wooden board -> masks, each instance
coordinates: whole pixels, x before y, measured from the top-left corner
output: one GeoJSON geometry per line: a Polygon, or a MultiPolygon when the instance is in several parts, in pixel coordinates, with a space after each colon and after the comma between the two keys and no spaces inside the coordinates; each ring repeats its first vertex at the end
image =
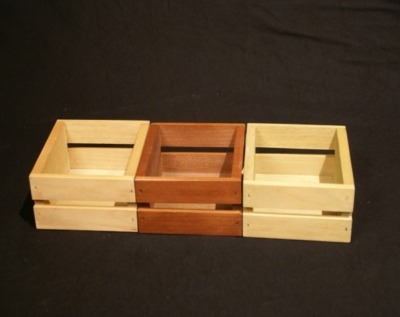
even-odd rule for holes
{"type": "Polygon", "coordinates": [[[245,129],[244,125],[234,124],[212,123],[199,123],[195,124],[191,123],[152,123],[150,126],[159,127],[161,136],[162,145],[168,147],[233,147],[235,142],[236,133],[237,129],[245,129]]]}
{"type": "Polygon", "coordinates": [[[226,236],[242,236],[242,214],[241,210],[201,210],[163,209],[159,208],[155,209],[138,207],[138,227],[140,233],[175,234],[211,235],[226,236]]]}
{"type": "Polygon", "coordinates": [[[112,231],[137,232],[137,209],[136,205],[124,206],[101,207],[85,206],[57,206],[46,204],[36,203],[34,207],[34,215],[37,229],[82,230],[112,231]]]}
{"type": "Polygon", "coordinates": [[[168,152],[166,153],[161,153],[162,165],[162,175],[171,174],[184,176],[190,173],[196,173],[197,175],[206,174],[204,175],[211,174],[223,177],[231,177],[232,161],[233,156],[232,153],[208,153],[200,152],[202,153],[182,152],[168,152]]]}
{"type": "Polygon", "coordinates": [[[32,190],[32,198],[35,200],[82,200],[86,201],[91,200],[125,202],[135,202],[134,189],[134,182],[132,177],[124,176],[111,176],[107,175],[103,176],[81,175],[36,175],[31,178],[32,190]]]}
{"type": "Polygon", "coordinates": [[[135,144],[136,139],[142,124],[149,125],[148,121],[120,120],[59,120],[66,124],[67,137],[69,145],[77,143],[84,144],[124,144],[128,145],[135,144]]]}
{"type": "Polygon", "coordinates": [[[127,167],[128,161],[133,149],[127,148],[95,147],[95,148],[80,147],[78,148],[69,148],[68,151],[71,169],[93,169],[102,170],[125,170],[127,167]]]}
{"type": "Polygon", "coordinates": [[[255,125],[255,147],[270,148],[302,149],[334,149],[333,140],[336,132],[337,126],[313,125],[283,124],[249,124],[247,126],[255,125]]]}
{"type": "Polygon", "coordinates": [[[182,203],[206,203],[229,204],[241,204],[242,198],[242,188],[240,179],[220,178],[194,177],[185,178],[181,177],[141,177],[137,176],[135,179],[136,198],[137,202],[182,203]]]}
{"type": "Polygon", "coordinates": [[[331,242],[351,242],[352,220],[351,214],[344,216],[322,216],[300,215],[270,214],[263,214],[243,211],[243,237],[270,238],[282,239],[305,240],[322,241],[331,242]]]}
{"type": "Polygon", "coordinates": [[[302,175],[328,176],[333,177],[335,170],[335,159],[333,155],[318,155],[296,154],[255,154],[255,174],[276,174],[295,175],[293,176],[302,175]]]}
{"type": "Polygon", "coordinates": [[[304,209],[317,210],[353,212],[354,200],[354,186],[350,185],[315,183],[276,182],[256,181],[248,181],[244,180],[243,193],[243,203],[244,207],[261,208],[304,209]]]}
{"type": "Polygon", "coordinates": [[[33,168],[31,173],[32,175],[41,173],[54,174],[59,174],[68,173],[70,164],[69,161],[66,132],[65,127],[65,122],[57,121],[52,130],[33,168]]]}

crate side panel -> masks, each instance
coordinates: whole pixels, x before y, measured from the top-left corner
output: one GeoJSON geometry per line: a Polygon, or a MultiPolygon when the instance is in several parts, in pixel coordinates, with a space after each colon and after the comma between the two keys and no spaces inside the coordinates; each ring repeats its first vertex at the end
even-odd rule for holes
{"type": "Polygon", "coordinates": [[[256,151],[255,142],[256,124],[247,124],[246,135],[245,152],[244,165],[243,178],[246,180],[253,180],[255,176],[255,155],[256,151]]]}
{"type": "Polygon", "coordinates": [[[235,133],[236,127],[245,125],[237,124],[205,124],[200,123],[196,124],[174,123],[160,123],[159,125],[161,134],[162,146],[169,147],[233,147],[235,143],[235,133]]]}
{"type": "Polygon", "coordinates": [[[166,153],[161,153],[163,170],[163,176],[167,173],[199,173],[210,174],[229,176],[231,175],[232,161],[233,153],[200,153],[164,152],[166,153]]]}
{"type": "Polygon", "coordinates": [[[110,176],[106,176],[102,177],[98,176],[76,175],[57,176],[55,175],[51,177],[35,177],[35,186],[32,190],[32,197],[36,200],[65,200],[104,201],[127,202],[134,202],[134,194],[133,179],[128,177],[110,176]]]}
{"type": "Polygon", "coordinates": [[[128,160],[130,156],[132,149],[118,148],[96,148],[78,147],[76,148],[71,148],[68,150],[70,159],[70,165],[71,169],[92,169],[121,170],[125,170],[127,166],[128,160]]]}
{"type": "Polygon", "coordinates": [[[316,175],[316,176],[323,175],[328,175],[333,177],[335,168],[335,160],[333,155],[318,155],[296,154],[256,154],[255,159],[255,174],[273,174],[316,175]]]}
{"type": "Polygon", "coordinates": [[[165,203],[206,203],[229,204],[241,204],[241,179],[234,180],[230,179],[228,180],[201,178],[178,178],[168,177],[156,178],[144,177],[146,178],[136,177],[135,180],[136,198],[138,202],[144,202],[149,203],[154,202],[165,203]]]}
{"type": "Polygon", "coordinates": [[[282,239],[305,240],[332,242],[351,242],[352,220],[352,216],[344,217],[305,216],[257,214],[250,212],[243,212],[243,237],[271,238],[282,239]]]}
{"type": "Polygon", "coordinates": [[[69,172],[70,164],[67,145],[66,138],[66,134],[65,129],[60,129],[56,139],[50,152],[47,157],[42,170],[41,173],[45,174],[46,173],[54,174],[59,173],[65,173],[69,172]]]}
{"type": "Polygon", "coordinates": [[[136,232],[138,231],[137,220],[137,206],[119,207],[99,207],[77,206],[54,206],[36,203],[34,207],[34,213],[37,230],[38,229],[81,230],[108,231],[136,232]]]}
{"type": "Polygon", "coordinates": [[[231,166],[231,175],[234,177],[242,177],[242,174],[244,165],[244,161],[245,131],[245,125],[239,125],[235,130],[235,135],[233,158],[231,166]]]}
{"type": "Polygon", "coordinates": [[[336,138],[337,138],[336,152],[337,162],[337,167],[340,172],[341,179],[344,184],[350,184],[354,185],[354,181],[351,161],[349,145],[347,137],[346,129],[344,127],[337,130],[336,138]]]}
{"type": "MultiPolygon", "coordinates": [[[[66,150],[67,144],[66,140],[64,143],[66,136],[65,128],[65,124],[59,120],[58,120],[53,127],[39,155],[31,172],[31,174],[37,174],[42,173],[45,168],[48,161],[53,159],[50,157],[54,156],[55,162],[57,164],[57,159],[58,153],[54,154],[54,147],[62,147],[63,143],[65,144],[64,147],[66,150]]],[[[69,164],[58,164],[64,167],[62,169],[58,168],[55,172],[64,172],[64,168],[69,164]]]]}
{"type": "Polygon", "coordinates": [[[139,163],[143,150],[149,128],[149,124],[150,123],[146,122],[141,124],[137,134],[133,150],[131,152],[126,169],[125,175],[133,176],[133,178],[136,174],[139,163]]]}
{"type": "Polygon", "coordinates": [[[332,126],[308,125],[277,124],[276,124],[257,124],[256,131],[256,139],[255,143],[256,147],[304,149],[334,149],[332,142],[336,131],[336,127],[332,126]]]}
{"type": "Polygon", "coordinates": [[[67,149],[67,145],[65,127],[64,123],[60,121],[57,121],[52,130],[32,170],[31,174],[52,173],[67,173],[69,169],[69,158],[67,149]]]}
{"type": "Polygon", "coordinates": [[[138,212],[138,225],[140,233],[176,234],[210,235],[229,236],[242,236],[242,213],[239,211],[222,211],[188,210],[148,209],[139,207],[138,212]]]}
{"type": "Polygon", "coordinates": [[[67,129],[67,135],[68,143],[99,144],[134,144],[140,127],[142,123],[146,123],[146,121],[115,120],[62,120],[65,122],[67,129]]]}
{"type": "Polygon", "coordinates": [[[289,182],[285,183],[276,184],[272,182],[268,183],[260,181],[251,181],[253,182],[244,181],[243,192],[243,203],[244,207],[263,208],[298,209],[333,211],[352,212],[354,200],[354,189],[348,186],[337,184],[300,184],[297,186],[289,182]]]}
{"type": "Polygon", "coordinates": [[[137,167],[136,176],[152,176],[161,175],[162,171],[161,158],[161,140],[159,128],[157,125],[151,124],[148,131],[144,144],[141,156],[137,167]]]}

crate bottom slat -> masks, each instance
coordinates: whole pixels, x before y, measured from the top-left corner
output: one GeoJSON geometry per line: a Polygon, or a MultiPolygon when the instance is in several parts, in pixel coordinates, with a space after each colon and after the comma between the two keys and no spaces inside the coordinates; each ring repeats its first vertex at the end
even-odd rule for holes
{"type": "Polygon", "coordinates": [[[242,236],[243,223],[242,210],[207,210],[173,209],[149,208],[138,207],[138,225],[139,233],[172,234],[203,235],[230,236],[242,236]]]}
{"type": "Polygon", "coordinates": [[[127,206],[114,206],[110,207],[94,206],[64,206],[41,203],[36,202],[34,206],[34,214],[37,229],[72,230],[107,231],[134,232],[138,232],[137,219],[137,208],[136,204],[130,204],[127,206]]]}
{"type": "Polygon", "coordinates": [[[249,211],[243,211],[243,237],[268,238],[300,240],[320,241],[331,242],[351,242],[352,218],[351,214],[345,214],[338,216],[325,215],[321,216],[280,214],[275,214],[257,213],[249,211]]]}

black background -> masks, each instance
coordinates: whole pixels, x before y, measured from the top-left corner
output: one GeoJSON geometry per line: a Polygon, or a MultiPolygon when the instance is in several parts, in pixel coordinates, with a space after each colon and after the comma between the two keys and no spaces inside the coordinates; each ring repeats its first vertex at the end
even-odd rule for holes
{"type": "Polygon", "coordinates": [[[400,269],[399,160],[400,4],[396,1],[126,1],[7,1],[0,4],[0,79],[1,131],[0,288],[0,314],[6,316],[18,315],[99,316],[121,315],[140,316],[394,316],[400,314],[400,269]],[[94,119],[143,119],[155,121],[305,123],[347,125],[356,185],[356,194],[352,244],[242,238],[132,234],[122,233],[35,230],[27,176],[57,118],[94,119]]]}

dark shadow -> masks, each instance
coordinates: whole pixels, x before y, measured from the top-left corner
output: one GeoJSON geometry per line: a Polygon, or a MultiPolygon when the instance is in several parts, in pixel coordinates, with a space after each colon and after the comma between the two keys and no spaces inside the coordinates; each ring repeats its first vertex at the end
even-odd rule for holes
{"type": "Polygon", "coordinates": [[[29,224],[33,227],[36,228],[34,217],[33,209],[34,203],[32,200],[31,193],[29,193],[26,198],[19,212],[19,215],[29,224]]]}

